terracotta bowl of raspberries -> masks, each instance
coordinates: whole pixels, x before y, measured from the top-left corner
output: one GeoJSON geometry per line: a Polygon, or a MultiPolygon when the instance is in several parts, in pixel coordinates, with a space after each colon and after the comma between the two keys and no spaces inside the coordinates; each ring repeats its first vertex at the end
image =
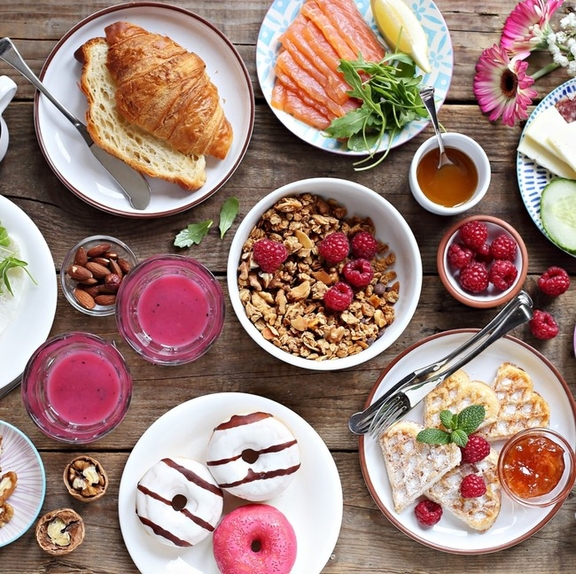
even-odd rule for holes
{"type": "Polygon", "coordinates": [[[441,281],[452,296],[459,301],[469,306],[479,308],[493,308],[505,303],[514,297],[521,289],[526,278],[528,267],[528,253],[524,242],[518,232],[508,223],[496,217],[485,215],[475,215],[464,219],[453,225],[444,235],[439,244],[437,256],[437,266],[441,281]]]}
{"type": "Polygon", "coordinates": [[[422,281],[422,262],[416,239],[406,221],[393,205],[373,190],[354,182],[333,178],[314,178],[292,182],[271,192],[257,203],[243,219],[233,239],[228,259],[227,278],[230,300],[240,323],[254,341],[273,356],[289,364],[306,369],[329,371],[350,368],[373,358],[385,350],[402,334],[414,315],[420,296],[422,281]]]}

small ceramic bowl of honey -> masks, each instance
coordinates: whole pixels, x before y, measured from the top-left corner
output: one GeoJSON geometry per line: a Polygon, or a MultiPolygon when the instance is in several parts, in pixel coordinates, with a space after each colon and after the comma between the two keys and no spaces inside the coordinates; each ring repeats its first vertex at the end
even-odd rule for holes
{"type": "Polygon", "coordinates": [[[439,152],[436,135],[424,142],[417,150],[412,160],[409,173],[409,181],[411,192],[418,203],[427,210],[435,214],[448,216],[462,213],[478,204],[487,192],[491,178],[491,168],[487,154],[477,142],[464,134],[449,132],[442,135],[444,146],[448,157],[453,164],[438,168],[439,152]]]}
{"type": "Polygon", "coordinates": [[[576,477],[576,464],[574,450],[567,440],[557,432],[549,428],[534,428],[521,431],[507,441],[500,452],[498,464],[498,475],[504,492],[513,500],[525,506],[534,507],[544,507],[562,503],[571,491],[576,477]]]}

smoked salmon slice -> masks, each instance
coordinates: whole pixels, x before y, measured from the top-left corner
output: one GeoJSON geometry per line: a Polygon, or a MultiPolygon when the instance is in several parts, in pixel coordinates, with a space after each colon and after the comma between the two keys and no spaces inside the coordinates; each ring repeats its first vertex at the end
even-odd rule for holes
{"type": "Polygon", "coordinates": [[[299,13],[280,38],[281,47],[275,66],[276,81],[272,93],[271,104],[274,108],[282,110],[308,125],[321,130],[326,129],[334,119],[344,116],[349,111],[360,106],[362,102],[349,96],[350,87],[339,69],[340,60],[357,60],[360,53],[366,61],[380,61],[385,53],[384,48],[363,18],[353,0],[305,0],[299,13]]]}

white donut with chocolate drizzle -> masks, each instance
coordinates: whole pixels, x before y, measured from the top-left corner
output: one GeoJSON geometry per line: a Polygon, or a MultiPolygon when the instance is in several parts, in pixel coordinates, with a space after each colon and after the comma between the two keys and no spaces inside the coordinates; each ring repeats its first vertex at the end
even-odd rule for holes
{"type": "Polygon", "coordinates": [[[173,547],[188,547],[197,544],[213,532],[221,517],[223,509],[223,493],[216,483],[205,465],[197,461],[185,458],[164,458],[149,469],[138,483],[136,495],[136,513],[145,530],[163,544],[173,547]]]}
{"type": "Polygon", "coordinates": [[[207,466],[218,484],[224,491],[243,499],[255,502],[268,500],[278,495],[288,487],[300,466],[300,455],[298,443],[290,429],[282,422],[271,414],[262,412],[254,412],[247,414],[238,414],[223,422],[216,427],[209,442],[207,452],[207,466]]]}

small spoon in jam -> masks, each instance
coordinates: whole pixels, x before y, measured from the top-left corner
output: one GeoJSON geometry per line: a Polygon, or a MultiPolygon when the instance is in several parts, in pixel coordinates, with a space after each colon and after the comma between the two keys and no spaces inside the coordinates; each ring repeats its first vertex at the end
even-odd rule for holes
{"type": "Polygon", "coordinates": [[[432,86],[423,86],[420,90],[420,94],[422,101],[428,112],[438,141],[439,154],[438,165],[438,169],[440,169],[444,166],[448,165],[452,165],[453,162],[449,159],[445,150],[443,141],[438,122],[434,98],[435,88],[432,86]]]}

